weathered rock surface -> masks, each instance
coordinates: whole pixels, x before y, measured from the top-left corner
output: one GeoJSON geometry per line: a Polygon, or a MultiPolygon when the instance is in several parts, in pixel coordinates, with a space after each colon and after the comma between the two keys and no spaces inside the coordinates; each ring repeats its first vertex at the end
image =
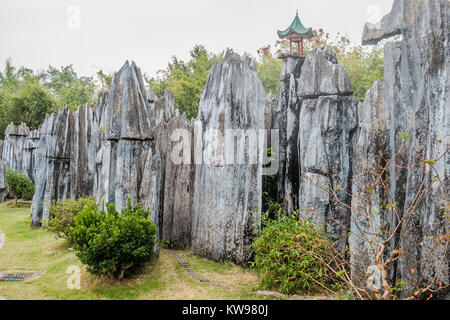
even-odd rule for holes
{"type": "Polygon", "coordinates": [[[299,176],[300,172],[299,168],[298,147],[299,117],[302,100],[298,95],[299,87],[298,83],[304,62],[304,57],[294,55],[284,56],[283,62],[283,66],[281,74],[278,101],[278,105],[273,114],[272,129],[278,129],[280,138],[279,150],[280,158],[280,169],[277,177],[278,189],[278,201],[283,204],[289,214],[299,208],[299,197],[298,193],[299,187],[299,176]]]}
{"type": "Polygon", "coordinates": [[[352,153],[352,142],[354,131],[357,125],[357,100],[350,96],[352,89],[347,75],[343,67],[337,64],[337,60],[333,51],[328,49],[316,49],[306,55],[298,86],[298,94],[302,101],[299,119],[298,148],[300,172],[299,201],[300,213],[309,215],[316,224],[326,222],[326,232],[330,234],[336,242],[339,249],[344,249],[346,244],[346,238],[341,235],[348,233],[350,221],[350,210],[339,203],[351,204],[352,153]],[[335,192],[337,199],[331,196],[327,190],[329,188],[335,192]]]}
{"type": "Polygon", "coordinates": [[[8,126],[5,132],[5,139],[3,143],[2,154],[2,158],[6,160],[9,168],[19,171],[23,171],[28,174],[29,164],[24,157],[24,153],[26,153],[26,148],[30,131],[27,126],[23,123],[17,127],[12,123],[8,125],[8,126]]]}
{"type": "Polygon", "coordinates": [[[70,160],[73,137],[74,121],[73,113],[67,107],[54,114],[47,116],[40,131],[40,137],[37,150],[36,161],[35,193],[33,199],[31,210],[32,214],[32,225],[37,226],[41,224],[42,220],[49,220],[49,215],[48,206],[51,201],[59,199],[70,198],[71,192],[71,179],[70,160]]]}
{"type": "Polygon", "coordinates": [[[188,123],[184,117],[177,116],[169,121],[166,128],[167,136],[167,142],[164,189],[164,204],[162,220],[162,229],[161,240],[176,240],[176,247],[183,247],[190,246],[191,242],[191,210],[194,187],[194,178],[195,168],[193,165],[193,151],[191,146],[193,145],[193,127],[188,123]]]}
{"type": "Polygon", "coordinates": [[[4,202],[8,193],[6,186],[5,176],[7,169],[7,164],[5,160],[0,157],[0,202],[4,202]]]}
{"type": "Polygon", "coordinates": [[[103,200],[109,203],[114,203],[119,211],[126,207],[129,198],[133,206],[139,202],[139,197],[143,168],[141,158],[151,147],[151,141],[153,137],[147,98],[140,70],[134,63],[130,64],[126,62],[119,72],[113,76],[111,88],[106,99],[106,104],[101,111],[106,123],[102,125],[106,132],[105,140],[101,142],[101,148],[96,155],[97,175],[98,186],[97,196],[99,200],[103,200]]]}
{"type": "MultiPolygon", "coordinates": [[[[378,185],[371,196],[368,195],[368,186],[372,185],[376,179],[375,174],[369,170],[378,165],[385,166],[389,158],[388,150],[389,138],[388,128],[389,123],[387,106],[384,105],[383,95],[384,89],[384,81],[377,81],[372,88],[366,95],[364,104],[359,109],[359,121],[353,144],[352,206],[356,210],[352,213],[350,226],[352,232],[349,238],[350,258],[351,263],[354,267],[351,273],[355,281],[364,281],[366,270],[375,263],[373,255],[368,254],[371,248],[370,241],[378,239],[375,235],[380,233],[381,223],[380,215],[385,213],[381,201],[387,196],[378,185]],[[358,213],[366,213],[368,205],[373,212],[381,213],[379,215],[373,214],[372,227],[365,215],[358,213]]],[[[381,279],[377,279],[376,283],[380,283],[381,279]]],[[[377,271],[374,276],[380,275],[377,271]]]]}
{"type": "Polygon", "coordinates": [[[96,158],[100,143],[98,123],[94,112],[90,106],[86,105],[80,107],[74,114],[73,140],[70,152],[70,163],[71,177],[70,182],[71,198],[88,197],[94,195],[94,176],[96,172],[96,158]]]}
{"type": "Polygon", "coordinates": [[[128,60],[123,67],[113,77],[110,91],[107,98],[107,107],[108,111],[106,121],[106,138],[113,141],[124,140],[141,140],[146,141],[150,139],[151,133],[150,111],[148,106],[147,95],[140,69],[133,62],[129,65],[128,60]]]}
{"type": "MultiPolygon", "coordinates": [[[[388,187],[391,195],[403,212],[407,211],[420,188],[425,172],[416,166],[427,158],[436,159],[448,148],[450,120],[449,109],[450,85],[450,55],[449,36],[450,6],[448,0],[396,0],[390,13],[377,25],[366,25],[363,37],[363,43],[374,43],[395,35],[402,35],[401,42],[387,43],[385,47],[385,77],[368,92],[359,131],[356,159],[364,159],[368,162],[375,158],[380,151],[392,157],[404,145],[405,151],[391,167],[389,173],[392,178],[388,187]],[[409,134],[412,138],[405,141],[403,134],[409,134]],[[417,167],[411,170],[400,169],[397,165],[407,168],[417,167]]],[[[417,206],[412,215],[405,222],[400,236],[392,242],[389,252],[394,248],[399,248],[409,260],[401,259],[390,274],[392,281],[399,280],[408,282],[408,287],[403,294],[410,294],[415,288],[433,280],[436,275],[436,286],[441,282],[443,286],[449,283],[449,273],[450,257],[444,255],[444,248],[437,246],[433,239],[449,233],[449,221],[444,215],[444,193],[441,189],[417,206]],[[424,279],[423,283],[418,283],[419,278],[424,279]]],[[[448,195],[449,189],[450,156],[448,152],[444,158],[436,163],[436,172],[432,175],[439,175],[448,195]]],[[[355,226],[367,231],[366,221],[357,221],[355,226]]],[[[394,218],[381,222],[392,226],[399,222],[394,218]]],[[[430,191],[433,183],[429,179],[425,184],[425,189],[430,191]]],[[[362,164],[355,162],[354,172],[358,170],[362,164]]],[[[359,244],[355,241],[352,247],[360,248],[359,244]]]]}
{"type": "MultiPolygon", "coordinates": [[[[226,129],[255,130],[264,129],[264,89],[257,76],[255,62],[247,58],[243,59],[231,51],[227,51],[224,61],[213,66],[200,102],[198,120],[203,125],[196,138],[196,145],[202,145],[204,165],[196,165],[193,206],[192,211],[192,252],[216,260],[232,260],[239,263],[245,263],[249,256],[249,248],[253,235],[254,224],[258,220],[251,212],[261,210],[262,165],[258,160],[254,165],[244,164],[229,164],[227,154],[236,150],[231,144],[224,143],[227,133],[226,129]]],[[[245,151],[246,156],[258,156],[259,152],[257,142],[253,141],[245,151]]]]}

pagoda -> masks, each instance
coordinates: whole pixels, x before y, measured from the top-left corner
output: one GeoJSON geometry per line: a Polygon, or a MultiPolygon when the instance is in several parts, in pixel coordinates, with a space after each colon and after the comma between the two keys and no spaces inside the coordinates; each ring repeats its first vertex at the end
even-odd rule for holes
{"type": "Polygon", "coordinates": [[[308,40],[314,37],[317,33],[310,28],[306,28],[302,23],[298,15],[298,10],[292,23],[286,30],[282,31],[278,31],[278,35],[280,39],[288,39],[290,42],[290,53],[292,54],[293,49],[292,48],[292,42],[297,43],[297,53],[304,55],[303,54],[303,41],[304,39],[308,40]]]}

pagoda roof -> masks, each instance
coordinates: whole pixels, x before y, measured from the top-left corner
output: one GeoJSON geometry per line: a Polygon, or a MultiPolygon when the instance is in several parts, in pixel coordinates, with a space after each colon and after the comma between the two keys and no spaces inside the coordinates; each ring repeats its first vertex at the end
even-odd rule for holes
{"type": "Polygon", "coordinates": [[[306,28],[302,23],[297,13],[292,23],[286,30],[282,31],[278,31],[278,35],[280,39],[289,38],[301,37],[307,39],[309,39],[316,35],[316,32],[311,29],[313,28],[306,28]]]}

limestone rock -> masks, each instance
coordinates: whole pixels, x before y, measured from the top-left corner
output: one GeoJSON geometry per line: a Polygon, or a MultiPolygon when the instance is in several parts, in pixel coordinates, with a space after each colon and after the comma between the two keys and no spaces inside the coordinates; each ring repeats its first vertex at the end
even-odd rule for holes
{"type": "Polygon", "coordinates": [[[146,95],[146,91],[140,70],[133,61],[130,65],[128,60],[123,67],[114,76],[112,80],[111,87],[107,100],[107,108],[108,110],[106,122],[106,135],[108,140],[117,140],[121,139],[136,140],[148,140],[151,136],[151,127],[149,110],[146,95]]]}
{"type": "Polygon", "coordinates": [[[69,198],[71,193],[71,187],[70,180],[71,176],[70,165],[70,158],[72,142],[72,136],[74,125],[73,113],[67,107],[54,114],[47,116],[41,128],[37,154],[36,155],[36,165],[35,192],[33,199],[31,210],[32,214],[32,225],[37,226],[41,224],[42,220],[49,220],[49,215],[48,206],[51,201],[60,199],[69,198]]]}
{"type": "Polygon", "coordinates": [[[350,211],[339,203],[350,204],[351,200],[350,194],[351,190],[350,180],[352,176],[352,137],[357,124],[357,101],[354,97],[330,96],[322,96],[317,99],[304,100],[301,110],[300,117],[299,145],[300,179],[299,197],[300,201],[300,213],[310,216],[316,224],[326,222],[326,232],[331,235],[339,249],[344,249],[346,244],[346,238],[342,236],[348,232],[350,217],[350,211]],[[338,199],[333,198],[328,191],[328,187],[336,193],[338,199]]]}
{"type": "Polygon", "coordinates": [[[179,116],[179,110],[177,105],[176,105],[174,96],[171,91],[166,90],[161,98],[154,102],[154,106],[152,110],[152,119],[156,126],[163,121],[168,122],[171,118],[179,116]]]}
{"type": "MultiPolygon", "coordinates": [[[[407,211],[419,189],[425,173],[419,169],[401,169],[397,165],[407,168],[416,166],[427,158],[436,160],[449,144],[450,117],[449,113],[450,79],[449,20],[450,16],[449,0],[396,0],[390,13],[377,25],[366,25],[363,37],[364,43],[374,43],[399,33],[403,39],[399,42],[390,42],[385,45],[385,78],[375,85],[367,97],[376,97],[366,102],[363,114],[367,114],[366,122],[375,122],[374,128],[369,133],[373,138],[369,137],[362,127],[360,144],[381,142],[379,147],[366,150],[363,145],[358,147],[362,155],[356,155],[357,159],[373,158],[380,149],[391,158],[403,147],[405,151],[389,170],[389,175],[394,177],[388,187],[391,195],[403,212],[407,211]],[[384,115],[374,114],[374,110],[381,110],[384,115]],[[412,139],[405,139],[403,134],[408,134],[412,139]]],[[[444,204],[442,188],[432,196],[426,198],[414,211],[404,224],[400,243],[393,241],[387,253],[398,247],[409,259],[400,259],[398,266],[389,273],[392,281],[400,280],[408,282],[409,286],[402,294],[406,295],[414,291],[415,284],[421,285],[431,282],[436,275],[436,288],[439,282],[444,286],[449,283],[449,272],[450,256],[444,254],[444,248],[435,245],[432,239],[449,233],[449,222],[441,208],[444,204]],[[419,278],[423,278],[423,284],[417,283],[419,278]],[[413,227],[415,232],[406,232],[413,227]]],[[[440,176],[448,195],[449,189],[449,156],[448,151],[444,158],[437,162],[435,174],[440,176]]],[[[397,218],[382,222],[392,226],[398,223],[397,218]]],[[[425,183],[425,190],[431,190],[431,181],[425,183]]]]}
{"type": "Polygon", "coordinates": [[[307,54],[303,65],[303,69],[299,80],[300,84],[298,88],[298,95],[304,99],[313,99],[322,96],[333,95],[348,96],[353,94],[353,90],[350,83],[348,76],[343,66],[338,64],[337,61],[336,54],[331,49],[325,48],[320,48],[313,50],[307,54]]]}
{"type": "Polygon", "coordinates": [[[283,204],[289,214],[298,209],[299,205],[299,198],[298,194],[299,186],[299,164],[297,142],[298,144],[299,121],[299,117],[302,100],[298,95],[299,86],[298,82],[301,74],[304,63],[304,57],[293,55],[289,55],[284,58],[280,81],[278,101],[278,106],[274,111],[272,128],[279,130],[280,144],[279,142],[280,166],[277,179],[278,183],[278,201],[283,204]]]}
{"type": "MultiPolygon", "coordinates": [[[[255,62],[247,58],[243,58],[229,50],[223,61],[214,66],[209,76],[200,102],[198,120],[202,125],[197,132],[195,143],[202,146],[204,164],[196,166],[192,219],[192,252],[216,260],[232,260],[238,263],[245,263],[249,256],[249,246],[252,240],[255,223],[258,224],[258,219],[252,212],[261,210],[262,164],[258,161],[253,164],[229,164],[225,155],[237,150],[229,144],[223,143],[227,129],[255,130],[264,129],[264,89],[257,76],[255,62]]],[[[254,140],[245,151],[246,156],[257,156],[261,152],[254,140]]]]}
{"type": "Polygon", "coordinates": [[[71,198],[75,199],[81,197],[91,197],[94,193],[94,177],[96,170],[96,160],[97,152],[100,143],[99,138],[99,132],[98,123],[95,117],[95,113],[90,106],[80,106],[74,114],[73,141],[71,146],[70,155],[70,165],[71,177],[70,182],[71,198]]]}
{"type": "Polygon", "coordinates": [[[6,186],[5,175],[6,175],[7,167],[6,161],[4,160],[0,157],[0,202],[4,202],[8,193],[6,186]]]}
{"type": "Polygon", "coordinates": [[[164,194],[164,203],[162,221],[162,229],[161,240],[176,240],[176,247],[188,247],[191,243],[191,209],[194,186],[194,174],[195,170],[192,157],[193,134],[192,127],[183,117],[179,116],[170,120],[167,124],[167,143],[165,171],[164,194]]]}

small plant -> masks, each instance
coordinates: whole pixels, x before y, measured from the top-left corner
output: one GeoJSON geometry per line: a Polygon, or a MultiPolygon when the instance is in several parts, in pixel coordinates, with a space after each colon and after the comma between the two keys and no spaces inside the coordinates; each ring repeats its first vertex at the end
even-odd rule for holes
{"type": "Polygon", "coordinates": [[[338,276],[331,271],[327,265],[333,265],[332,243],[325,234],[320,231],[310,220],[294,215],[290,216],[279,216],[275,219],[265,221],[265,227],[251,246],[254,259],[252,266],[258,270],[260,275],[262,286],[267,289],[274,289],[286,294],[313,294],[325,291],[331,292],[334,294],[342,288],[342,284],[338,276]]]}
{"type": "Polygon", "coordinates": [[[14,198],[14,207],[17,207],[17,202],[18,198],[27,199],[31,199],[34,193],[35,189],[34,183],[32,181],[27,175],[20,171],[16,171],[9,168],[5,176],[6,180],[7,188],[9,192],[14,198]]]}
{"type": "Polygon", "coordinates": [[[48,223],[48,230],[55,233],[60,238],[69,239],[69,227],[75,227],[74,218],[78,213],[82,211],[84,207],[88,204],[96,205],[96,201],[92,199],[86,198],[81,198],[77,200],[65,199],[52,202],[49,208],[50,216],[48,223]]]}
{"type": "Polygon", "coordinates": [[[112,204],[103,205],[102,210],[98,210],[96,203],[87,203],[82,211],[74,217],[75,226],[69,228],[69,234],[78,258],[86,265],[89,272],[95,275],[104,275],[120,280],[139,271],[147,263],[153,258],[156,228],[149,218],[149,210],[144,210],[141,206],[132,207],[130,199],[126,208],[120,214],[112,204]]]}
{"type": "Polygon", "coordinates": [[[170,238],[167,240],[162,240],[161,243],[162,247],[166,249],[172,250],[176,248],[177,246],[177,240],[173,239],[174,238],[170,238]]]}

